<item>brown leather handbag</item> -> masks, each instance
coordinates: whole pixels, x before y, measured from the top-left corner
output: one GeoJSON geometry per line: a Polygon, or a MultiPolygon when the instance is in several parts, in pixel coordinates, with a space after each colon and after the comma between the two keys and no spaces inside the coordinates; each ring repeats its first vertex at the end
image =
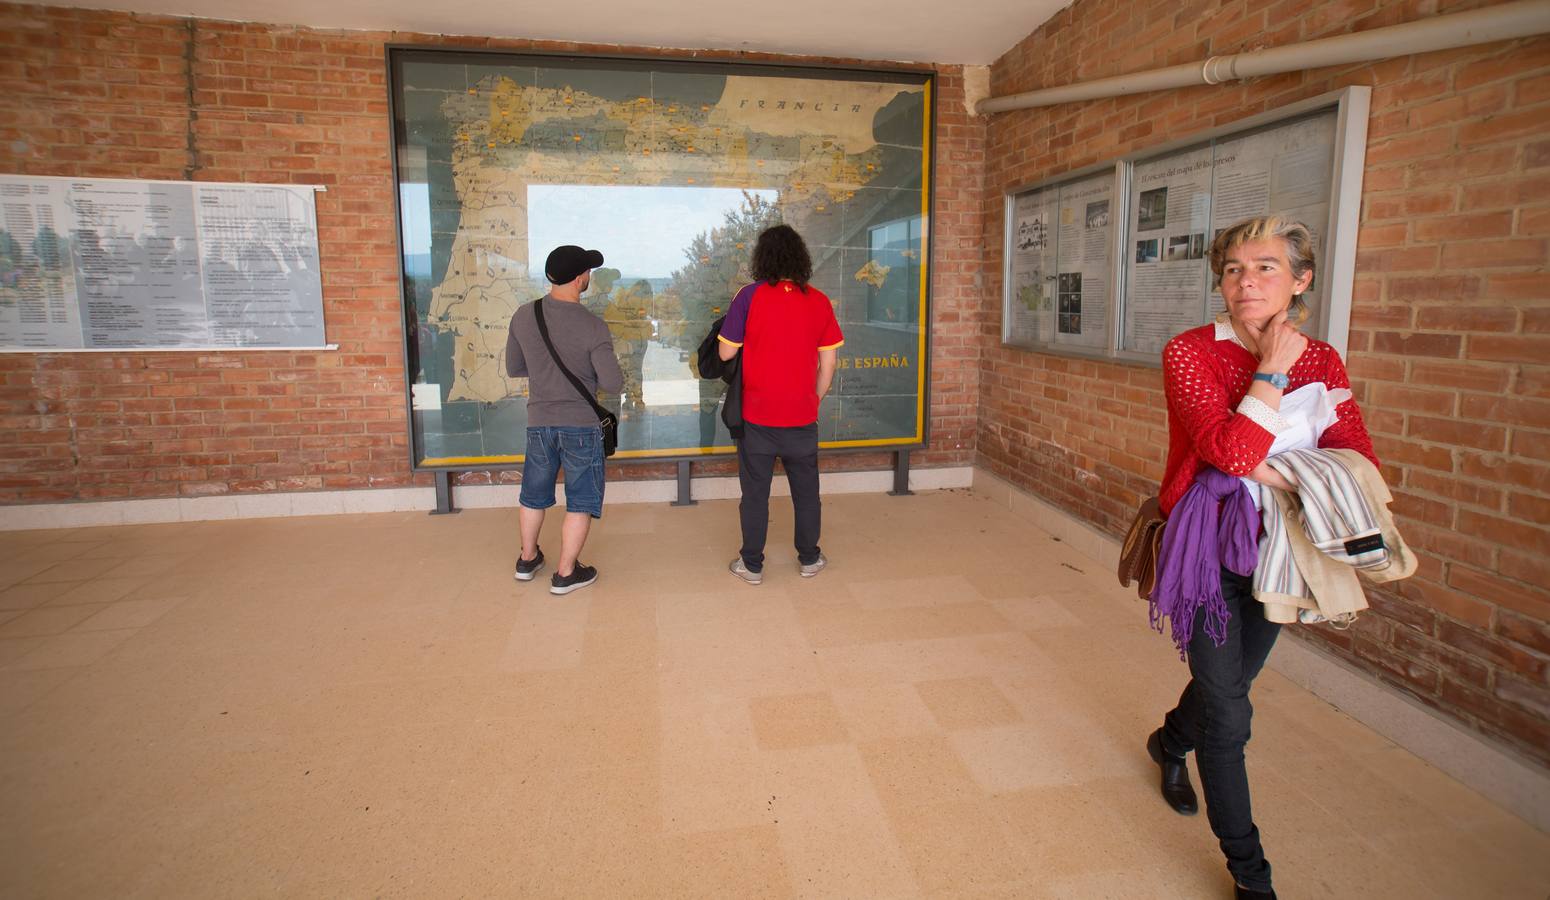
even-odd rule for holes
{"type": "Polygon", "coordinates": [[[1161,517],[1158,497],[1153,497],[1146,500],[1140,507],[1123,543],[1118,564],[1118,579],[1123,588],[1135,583],[1139,599],[1148,600],[1156,584],[1156,567],[1166,521],[1161,517]]]}

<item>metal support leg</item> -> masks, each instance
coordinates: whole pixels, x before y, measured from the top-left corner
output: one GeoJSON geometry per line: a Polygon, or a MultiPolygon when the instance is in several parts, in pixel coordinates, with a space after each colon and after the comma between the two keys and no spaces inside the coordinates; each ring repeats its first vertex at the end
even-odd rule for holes
{"type": "Polygon", "coordinates": [[[460,511],[453,504],[451,476],[451,471],[439,470],[433,473],[436,493],[436,509],[432,511],[430,515],[439,515],[454,514],[460,511]]]}
{"type": "Polygon", "coordinates": [[[679,461],[677,465],[677,499],[670,504],[674,506],[688,506],[697,505],[697,501],[691,498],[691,461],[679,461]]]}
{"type": "Polygon", "coordinates": [[[892,496],[909,496],[914,494],[909,488],[909,459],[910,451],[906,450],[894,452],[894,485],[892,490],[887,493],[892,496]]]}

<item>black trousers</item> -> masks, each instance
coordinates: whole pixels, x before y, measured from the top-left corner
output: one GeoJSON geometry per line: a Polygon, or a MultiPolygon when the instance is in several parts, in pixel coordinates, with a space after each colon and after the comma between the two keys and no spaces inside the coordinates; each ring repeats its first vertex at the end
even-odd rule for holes
{"type": "Polygon", "coordinates": [[[1209,822],[1227,861],[1227,868],[1238,883],[1249,889],[1267,891],[1271,889],[1271,873],[1252,814],[1245,758],[1252,714],[1249,691],[1275,643],[1281,626],[1264,619],[1263,605],[1252,596],[1252,576],[1241,576],[1224,569],[1221,574],[1223,595],[1230,612],[1226,642],[1219,648],[1204,631],[1205,614],[1198,614],[1187,657],[1192,677],[1175,708],[1166,714],[1162,737],[1163,748],[1176,757],[1195,751],[1209,822]]]}
{"type": "Polygon", "coordinates": [[[737,444],[742,499],[739,507],[742,535],[741,556],[749,571],[762,572],[769,520],[768,507],[775,462],[778,457],[785,469],[791,493],[795,516],[794,542],[800,564],[812,564],[820,557],[821,506],[819,489],[817,424],[792,427],[770,427],[744,422],[744,437],[737,444]]]}

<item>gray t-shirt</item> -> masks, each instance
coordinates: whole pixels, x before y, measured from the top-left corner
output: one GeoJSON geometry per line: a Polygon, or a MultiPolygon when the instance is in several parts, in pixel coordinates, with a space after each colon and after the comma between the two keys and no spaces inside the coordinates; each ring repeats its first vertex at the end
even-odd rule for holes
{"type": "Polygon", "coordinates": [[[595,395],[599,390],[614,395],[623,389],[623,378],[606,324],[580,303],[557,300],[547,295],[540,300],[521,305],[513,316],[508,332],[506,351],[506,369],[509,376],[529,378],[528,426],[585,426],[598,424],[597,414],[555,364],[538,330],[534,309],[536,303],[542,303],[550,337],[566,367],[595,395]]]}

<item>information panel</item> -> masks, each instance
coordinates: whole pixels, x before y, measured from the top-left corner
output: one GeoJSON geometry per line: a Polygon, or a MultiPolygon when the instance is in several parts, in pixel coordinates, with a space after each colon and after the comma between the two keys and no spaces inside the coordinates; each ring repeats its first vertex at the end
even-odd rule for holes
{"type": "MultiPolygon", "coordinates": [[[[1318,258],[1323,260],[1324,232],[1329,218],[1337,114],[1334,108],[1300,119],[1133,163],[1126,265],[1128,293],[1120,350],[1156,355],[1173,335],[1210,321],[1225,305],[1214,285],[1207,255],[1210,243],[1220,231],[1240,220],[1274,211],[1304,222],[1314,234],[1318,258]]],[[[1322,286],[1317,277],[1311,295],[1319,298],[1322,286]]]]}
{"type": "Polygon", "coordinates": [[[0,351],[322,348],[325,342],[313,186],[192,183],[0,175],[0,351]]]}
{"type": "Polygon", "coordinates": [[[1301,222],[1312,231],[1317,258],[1316,275],[1307,298],[1313,315],[1302,330],[1343,352],[1348,335],[1370,88],[1351,85],[1188,138],[1010,191],[1005,196],[1003,344],[1046,352],[1158,365],[1161,348],[1175,335],[1211,321],[1225,307],[1210,270],[1209,248],[1223,230],[1245,219],[1275,212],[1301,222]]]}
{"type": "Polygon", "coordinates": [[[1113,271],[1111,211],[1115,177],[1111,170],[1098,175],[1015,194],[1011,200],[1008,265],[1009,300],[1004,321],[1004,342],[1018,346],[1104,351],[1109,343],[1113,271]]]}
{"type": "Polygon", "coordinates": [[[393,48],[390,57],[400,217],[412,442],[416,467],[457,468],[521,462],[525,440],[527,379],[507,377],[504,356],[507,327],[515,310],[548,290],[541,268],[550,249],[565,243],[599,249],[606,257],[581,302],[607,322],[626,379],[622,396],[599,398],[619,413],[621,458],[682,457],[734,451],[719,414],[724,384],[696,378],[691,355],[744,283],[755,238],[766,227],[784,221],[804,236],[813,257],[813,283],[832,300],[845,337],[834,385],[819,412],[820,443],[829,448],[919,445],[925,438],[931,74],[501,54],[393,48]]]}

